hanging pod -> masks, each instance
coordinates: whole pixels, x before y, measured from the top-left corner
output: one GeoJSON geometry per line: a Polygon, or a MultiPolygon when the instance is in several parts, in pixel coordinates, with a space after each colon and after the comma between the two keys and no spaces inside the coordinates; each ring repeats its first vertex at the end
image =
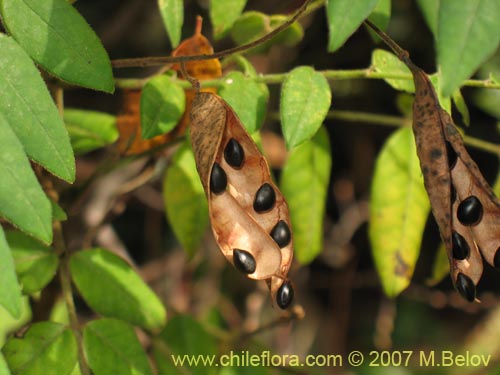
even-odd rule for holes
{"type": "Polygon", "coordinates": [[[450,273],[456,289],[469,302],[476,300],[476,286],[483,272],[483,258],[493,266],[500,267],[500,202],[480,172],[478,167],[467,151],[462,138],[449,114],[441,107],[435,90],[427,74],[410,60],[408,52],[404,50],[369,21],[364,21],[374,29],[408,67],[412,73],[415,86],[415,97],[413,107],[413,129],[417,151],[424,179],[424,183],[430,200],[433,214],[439,227],[442,239],[446,246],[450,265],[450,273]]]}
{"type": "Polygon", "coordinates": [[[291,305],[294,294],[293,288],[287,277],[293,257],[293,245],[288,206],[283,196],[272,180],[267,162],[231,108],[222,98],[210,92],[197,92],[190,111],[191,125],[190,134],[198,172],[208,200],[210,220],[215,239],[224,256],[240,271],[251,279],[266,280],[274,300],[280,308],[285,309],[291,305]]]}

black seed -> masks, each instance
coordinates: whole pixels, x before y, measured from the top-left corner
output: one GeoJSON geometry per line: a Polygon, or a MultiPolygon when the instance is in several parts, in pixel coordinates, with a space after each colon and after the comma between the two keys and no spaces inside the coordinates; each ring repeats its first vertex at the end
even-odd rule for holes
{"type": "Polygon", "coordinates": [[[476,289],[474,284],[471,279],[467,276],[461,273],[459,273],[457,277],[456,284],[455,286],[457,290],[461,295],[463,298],[470,302],[474,302],[476,295],[476,289]]]}
{"type": "Polygon", "coordinates": [[[273,239],[278,245],[281,249],[282,248],[286,246],[290,243],[291,237],[291,233],[289,228],[287,224],[284,220],[280,220],[274,227],[271,232],[270,234],[273,239]]]}
{"type": "Polygon", "coordinates": [[[255,211],[259,213],[271,210],[270,209],[274,206],[276,198],[275,192],[271,185],[265,182],[258,190],[255,195],[253,206],[255,211]]]}
{"type": "Polygon", "coordinates": [[[471,226],[477,224],[481,219],[483,212],[483,208],[481,203],[476,196],[470,196],[462,201],[459,205],[457,211],[457,216],[460,222],[464,225],[471,226]]]}
{"type": "Polygon", "coordinates": [[[224,150],[224,157],[227,163],[234,168],[238,169],[242,166],[244,159],[244,151],[241,145],[232,137],[227,144],[224,150]]]}
{"type": "Polygon", "coordinates": [[[284,309],[288,308],[292,301],[294,296],[294,291],[289,281],[285,281],[280,287],[278,290],[277,295],[276,297],[278,306],[282,309],[284,309]]]}
{"type": "Polygon", "coordinates": [[[248,274],[255,272],[256,267],[256,263],[254,257],[248,252],[244,250],[234,249],[233,252],[233,262],[236,268],[242,272],[248,274]]]}
{"type": "Polygon", "coordinates": [[[466,259],[469,255],[470,253],[470,249],[468,244],[464,237],[457,232],[453,230],[452,237],[452,249],[453,257],[458,260],[462,260],[466,259]]]}
{"type": "Polygon", "coordinates": [[[446,145],[447,154],[448,160],[449,170],[453,169],[456,164],[457,160],[457,155],[455,151],[451,145],[448,141],[445,141],[446,145]]]}
{"type": "Polygon", "coordinates": [[[225,172],[221,166],[217,163],[214,163],[213,167],[212,168],[210,179],[210,188],[213,193],[218,194],[222,193],[226,188],[227,184],[227,177],[225,172]]]}
{"type": "Polygon", "coordinates": [[[494,266],[498,268],[500,268],[500,248],[498,248],[495,254],[494,259],[494,266]]]}

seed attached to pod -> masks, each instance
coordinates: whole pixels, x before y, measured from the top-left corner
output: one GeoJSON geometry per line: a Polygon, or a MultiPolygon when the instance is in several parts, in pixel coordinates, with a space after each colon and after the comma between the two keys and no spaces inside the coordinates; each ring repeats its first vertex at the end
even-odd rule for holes
{"type": "Polygon", "coordinates": [[[256,212],[261,213],[268,211],[273,208],[276,200],[276,195],[274,190],[272,186],[268,183],[264,183],[258,190],[255,195],[254,204],[253,202],[253,207],[256,212]]]}
{"type": "Polygon", "coordinates": [[[282,248],[286,246],[290,243],[291,237],[291,233],[289,228],[287,224],[284,220],[280,220],[274,227],[271,232],[270,234],[273,239],[278,245],[281,249],[282,248]]]}
{"type": "Polygon", "coordinates": [[[457,209],[457,216],[459,220],[463,225],[472,226],[478,223],[481,219],[483,212],[483,208],[481,203],[476,196],[470,196],[462,201],[459,205],[457,209]]]}
{"type": "Polygon", "coordinates": [[[456,288],[457,290],[467,301],[472,302],[475,300],[476,296],[476,289],[474,284],[472,280],[467,276],[461,273],[459,273],[457,277],[456,284],[456,288]]]}
{"type": "Polygon", "coordinates": [[[247,274],[251,274],[255,271],[256,267],[256,263],[254,258],[248,251],[237,249],[233,249],[233,262],[236,268],[242,272],[247,274]]]}
{"type": "Polygon", "coordinates": [[[277,295],[276,297],[278,306],[282,309],[285,309],[289,307],[293,299],[294,295],[294,291],[289,281],[285,281],[280,287],[278,290],[277,295]]]}
{"type": "Polygon", "coordinates": [[[494,256],[494,265],[496,268],[500,268],[500,248],[498,248],[494,256]]]}
{"type": "Polygon", "coordinates": [[[227,184],[227,177],[225,172],[221,166],[217,163],[214,163],[213,167],[212,168],[210,179],[210,188],[212,193],[218,194],[222,193],[226,188],[227,184]]]}
{"type": "Polygon", "coordinates": [[[466,259],[469,255],[470,253],[470,249],[468,244],[464,237],[457,232],[453,230],[452,237],[452,249],[453,257],[458,260],[462,260],[466,259]]]}
{"type": "Polygon", "coordinates": [[[227,163],[234,168],[239,169],[243,164],[245,155],[242,147],[239,142],[232,137],[227,144],[224,150],[224,157],[227,163]]]}
{"type": "Polygon", "coordinates": [[[450,142],[446,141],[445,140],[446,145],[447,155],[448,160],[449,170],[453,169],[456,164],[457,160],[457,155],[455,151],[451,145],[450,142]]]}

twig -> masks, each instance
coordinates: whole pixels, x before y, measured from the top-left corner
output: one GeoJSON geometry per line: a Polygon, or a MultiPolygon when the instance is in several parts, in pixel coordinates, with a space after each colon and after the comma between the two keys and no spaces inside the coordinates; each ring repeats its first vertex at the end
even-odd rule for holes
{"type": "Polygon", "coordinates": [[[183,62],[216,59],[233,54],[239,53],[255,47],[269,40],[287,28],[297,20],[304,12],[309,4],[313,0],[306,0],[292,17],[264,36],[256,40],[246,44],[207,55],[208,54],[185,56],[170,56],[150,57],[112,60],[112,66],[115,68],[138,67],[156,66],[171,63],[179,63],[183,62]]]}

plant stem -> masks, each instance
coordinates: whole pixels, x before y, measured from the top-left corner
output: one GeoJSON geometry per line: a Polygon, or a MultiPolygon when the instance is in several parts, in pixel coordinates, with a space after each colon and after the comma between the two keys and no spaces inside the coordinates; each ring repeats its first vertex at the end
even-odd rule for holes
{"type": "MultiPolygon", "coordinates": [[[[364,69],[342,70],[331,70],[317,71],[330,81],[356,79],[388,79],[413,80],[411,73],[387,73],[377,72],[370,68],[364,69]]],[[[261,75],[254,77],[248,77],[260,83],[264,83],[269,85],[274,84],[280,84],[285,80],[289,73],[280,73],[276,74],[271,74],[261,75]]],[[[116,86],[123,89],[141,89],[148,81],[148,79],[139,79],[123,78],[115,80],[116,86]]],[[[488,79],[480,80],[469,79],[463,82],[463,86],[493,89],[500,89],[500,83],[496,83],[488,79]]],[[[223,85],[225,78],[221,78],[201,81],[201,87],[219,87],[223,85]]],[[[189,82],[175,78],[171,78],[176,80],[176,83],[185,88],[192,88],[189,82]]]]}
{"type": "Polygon", "coordinates": [[[211,54],[184,56],[170,56],[150,57],[112,60],[112,66],[115,68],[136,67],[157,66],[173,63],[178,63],[191,61],[195,61],[215,59],[249,50],[269,40],[287,28],[296,21],[304,12],[312,1],[313,0],[306,0],[299,8],[294,15],[267,34],[249,43],[224,50],[211,54]]]}

